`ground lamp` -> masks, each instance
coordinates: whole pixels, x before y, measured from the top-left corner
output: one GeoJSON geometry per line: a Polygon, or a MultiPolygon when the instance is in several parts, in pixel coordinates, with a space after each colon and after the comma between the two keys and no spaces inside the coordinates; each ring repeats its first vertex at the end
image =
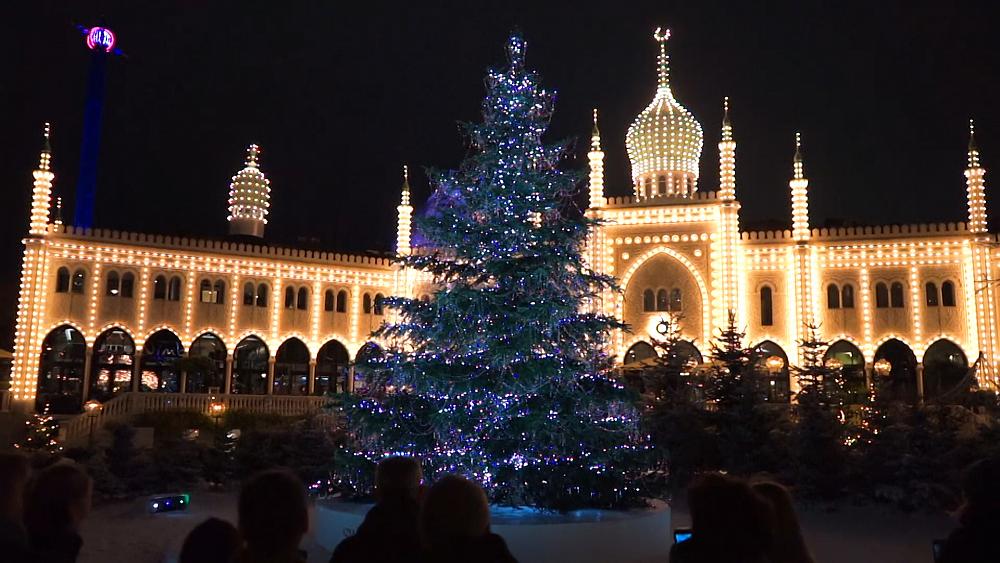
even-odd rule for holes
{"type": "Polygon", "coordinates": [[[97,419],[103,406],[101,402],[93,399],[85,402],[83,406],[86,414],[90,421],[90,426],[88,443],[91,448],[93,444],[94,431],[97,419]]]}
{"type": "Polygon", "coordinates": [[[225,404],[217,400],[213,400],[209,405],[209,412],[210,416],[214,419],[216,427],[218,427],[220,418],[223,416],[225,409],[225,404]]]}

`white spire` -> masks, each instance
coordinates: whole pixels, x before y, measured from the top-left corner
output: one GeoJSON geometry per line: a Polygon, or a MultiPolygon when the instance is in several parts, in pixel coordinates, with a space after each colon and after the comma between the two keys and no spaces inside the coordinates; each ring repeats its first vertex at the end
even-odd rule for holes
{"type": "Polygon", "coordinates": [[[411,221],[413,208],[410,204],[410,189],[408,177],[408,168],[405,164],[403,167],[403,176],[404,180],[402,188],[401,202],[397,209],[398,214],[397,235],[397,253],[401,255],[408,255],[411,251],[411,221]]]}
{"type": "Polygon", "coordinates": [[[790,182],[792,206],[792,234],[795,241],[807,241],[810,236],[808,210],[808,179],[804,177],[803,162],[801,152],[801,134],[796,132],[795,142],[796,148],[793,160],[793,178],[790,182]]]}
{"type": "Polygon", "coordinates": [[[50,124],[46,122],[43,128],[43,146],[40,152],[38,167],[32,174],[34,179],[30,220],[29,227],[29,233],[38,235],[46,233],[48,229],[51,201],[51,194],[54,177],[51,166],[50,124]]]}
{"type": "Polygon", "coordinates": [[[605,203],[604,190],[604,153],[601,146],[601,142],[600,133],[598,125],[598,110],[594,107],[593,114],[593,125],[591,143],[591,150],[588,154],[590,172],[589,181],[589,191],[590,195],[589,208],[595,208],[603,207],[605,203]]]}
{"type": "Polygon", "coordinates": [[[247,156],[244,168],[233,177],[230,185],[229,212],[228,220],[230,224],[229,231],[231,235],[237,235],[263,237],[269,211],[269,204],[270,192],[269,181],[259,168],[259,162],[260,148],[255,144],[251,144],[247,150],[247,156]]]}
{"type": "Polygon", "coordinates": [[[724,201],[734,201],[736,197],[735,158],[736,143],[733,138],[732,129],[729,117],[729,99],[727,95],[724,99],[724,113],[722,125],[722,136],[719,144],[720,162],[720,183],[719,198],[724,201]]]}
{"type": "Polygon", "coordinates": [[[981,165],[979,151],[975,141],[974,121],[970,118],[969,123],[968,167],[964,173],[967,179],[968,225],[969,231],[978,234],[987,232],[987,217],[985,187],[985,170],[981,165]]]}

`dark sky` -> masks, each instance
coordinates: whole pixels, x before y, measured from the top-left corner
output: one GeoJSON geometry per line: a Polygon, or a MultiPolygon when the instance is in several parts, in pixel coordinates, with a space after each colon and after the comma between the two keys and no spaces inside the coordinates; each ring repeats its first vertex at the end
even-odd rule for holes
{"type": "MultiPolygon", "coordinates": [[[[655,83],[653,26],[669,26],[673,92],[703,124],[706,134],[700,184],[704,190],[718,187],[717,148],[723,95],[731,96],[738,151],[737,181],[744,225],[789,221],[788,182],[794,130],[802,130],[813,225],[832,219],[871,223],[963,220],[966,121],[975,116],[985,167],[1000,166],[1000,44],[989,2],[690,2],[511,2],[176,1],[172,2],[105,2],[34,0],[0,18],[11,69],[1,81],[0,190],[0,346],[10,347],[21,251],[41,121],[53,121],[56,189],[71,210],[77,170],[88,53],[74,23],[91,24],[103,13],[128,57],[109,64],[96,220],[100,227],[211,237],[224,236],[228,179],[241,167],[248,142],[263,146],[262,166],[274,187],[268,240],[293,244],[298,237],[316,237],[321,247],[339,250],[391,249],[402,163],[411,163],[415,199],[423,202],[430,190],[420,166],[453,167],[466,151],[455,122],[477,118],[486,67],[503,62],[502,42],[513,27],[521,27],[529,43],[528,61],[559,94],[551,138],[574,137],[580,140],[568,166],[585,167],[592,106],[600,108],[610,196],[630,193],[623,135],[632,118],[651,100],[655,83]]],[[[999,206],[998,176],[987,175],[988,197],[999,206]]]]}

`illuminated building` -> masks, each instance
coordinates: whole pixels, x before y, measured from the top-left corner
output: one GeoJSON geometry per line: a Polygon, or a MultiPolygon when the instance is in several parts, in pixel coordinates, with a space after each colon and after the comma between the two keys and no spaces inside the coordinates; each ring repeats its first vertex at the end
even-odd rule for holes
{"type": "MultiPolygon", "coordinates": [[[[666,31],[657,30],[657,83],[652,102],[637,116],[624,139],[633,170],[630,197],[606,197],[602,140],[595,111],[589,158],[588,214],[605,222],[589,236],[585,259],[597,269],[617,277],[624,291],[593,301],[592,308],[621,317],[634,331],[615,335],[611,349],[622,364],[641,362],[655,352],[649,343],[666,315],[677,316],[695,362],[709,353],[709,341],[733,311],[753,350],[758,372],[770,382],[772,400],[788,400],[796,386],[787,369],[799,360],[796,343],[810,323],[832,344],[826,361],[839,366],[864,390],[873,378],[904,399],[914,401],[939,395],[979,357],[976,376],[981,387],[996,388],[997,310],[995,236],[986,231],[985,172],[971,138],[966,181],[969,223],[894,225],[824,229],[809,223],[808,137],[789,139],[791,230],[741,231],[736,166],[738,137],[727,98],[721,130],[718,186],[697,177],[705,135],[701,124],[675,97],[670,84],[666,31]]],[[[25,247],[15,342],[12,400],[24,410],[35,408],[38,397],[66,402],[62,410],[77,411],[89,397],[104,400],[128,392],[139,395],[303,398],[354,386],[353,364],[359,356],[379,351],[368,335],[386,319],[380,300],[387,295],[427,296],[426,277],[376,258],[263,245],[271,189],[255,144],[230,187],[230,233],[240,238],[224,241],[79,228],[54,221],[50,214],[54,176],[47,144],[40,156],[25,247]],[[176,359],[206,358],[199,364],[176,359]]],[[[410,253],[413,206],[405,170],[397,215],[397,252],[410,253]]]]}

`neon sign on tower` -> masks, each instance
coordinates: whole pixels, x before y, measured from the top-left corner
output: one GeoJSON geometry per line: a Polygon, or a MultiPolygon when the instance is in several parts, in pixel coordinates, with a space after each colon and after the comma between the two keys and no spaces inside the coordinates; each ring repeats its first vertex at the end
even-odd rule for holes
{"type": "Polygon", "coordinates": [[[109,29],[102,27],[96,26],[88,30],[86,37],[86,44],[90,50],[102,49],[106,52],[111,52],[116,42],[115,34],[109,29]]]}

